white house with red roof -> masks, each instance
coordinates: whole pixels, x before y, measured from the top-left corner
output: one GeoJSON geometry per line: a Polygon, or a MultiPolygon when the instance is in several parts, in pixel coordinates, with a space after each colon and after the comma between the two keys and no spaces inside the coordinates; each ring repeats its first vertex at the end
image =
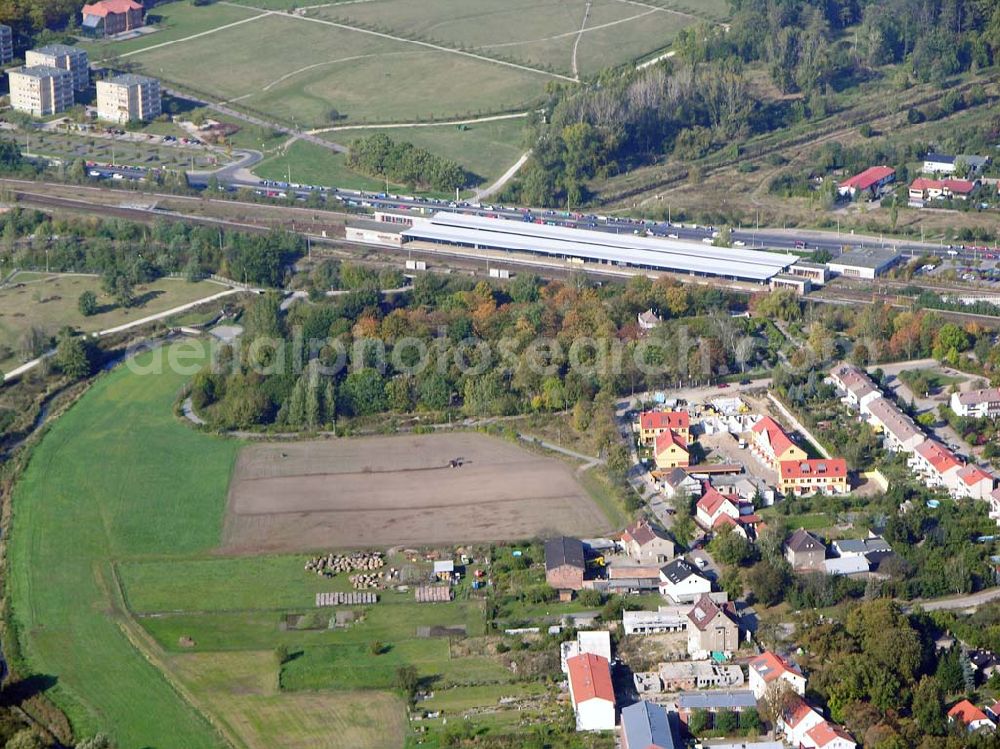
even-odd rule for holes
{"type": "Polygon", "coordinates": [[[751,659],[748,664],[749,670],[749,686],[754,695],[758,700],[762,699],[769,686],[780,681],[786,681],[795,693],[801,696],[805,694],[806,680],[797,666],[771,651],[765,651],[760,655],[751,659]]]}
{"type": "Polygon", "coordinates": [[[928,439],[918,444],[908,460],[910,467],[919,474],[931,487],[949,487],[956,480],[954,475],[963,467],[963,463],[948,449],[936,441],[928,439]]]}
{"type": "Polygon", "coordinates": [[[741,516],[739,498],[722,494],[714,487],[706,483],[704,487],[704,493],[696,505],[695,519],[704,529],[713,529],[722,515],[728,516],[735,521],[741,516]]]}
{"type": "Polygon", "coordinates": [[[800,695],[793,695],[788,701],[785,709],[777,721],[777,730],[783,734],[787,742],[798,749],[855,749],[857,745],[851,736],[840,726],[826,720],[821,713],[811,706],[800,695]]]}
{"type": "Polygon", "coordinates": [[[980,500],[989,500],[994,489],[995,479],[993,475],[975,465],[967,465],[950,474],[945,484],[950,493],[957,498],[968,498],[980,500]]]}
{"type": "Polygon", "coordinates": [[[909,187],[909,202],[920,204],[927,200],[946,199],[967,199],[978,186],[978,182],[959,179],[947,179],[939,180],[920,177],[914,180],[909,187]]]}
{"type": "Polygon", "coordinates": [[[958,721],[965,725],[968,732],[981,731],[994,731],[998,725],[988,717],[984,711],[965,698],[952,707],[947,714],[949,722],[958,721]]]}
{"type": "Polygon", "coordinates": [[[852,199],[864,196],[871,198],[879,196],[895,179],[895,169],[886,166],[871,167],[856,175],[839,183],[838,192],[843,198],[848,196],[852,199]]]}
{"type": "Polygon", "coordinates": [[[856,749],[857,744],[844,728],[836,724],[824,720],[806,732],[805,737],[808,740],[801,743],[805,749],[856,749]]]}
{"type": "Polygon", "coordinates": [[[599,731],[615,729],[615,697],[611,678],[609,661],[604,657],[591,653],[584,653],[567,659],[570,695],[576,717],[577,731],[599,731]]]}

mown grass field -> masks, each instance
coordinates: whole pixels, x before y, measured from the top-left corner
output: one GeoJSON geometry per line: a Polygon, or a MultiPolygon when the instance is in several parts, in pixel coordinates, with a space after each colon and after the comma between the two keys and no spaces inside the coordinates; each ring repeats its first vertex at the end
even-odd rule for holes
{"type": "Polygon", "coordinates": [[[113,301],[102,293],[100,280],[97,276],[55,275],[19,273],[11,280],[11,284],[0,290],[0,369],[8,370],[20,364],[16,352],[19,339],[29,327],[35,326],[54,336],[62,327],[69,325],[86,332],[93,332],[116,326],[224,291],[224,287],[210,282],[190,283],[181,279],[161,279],[135,289],[140,305],[126,309],[116,306],[113,301]],[[86,318],[78,310],[78,298],[87,289],[98,295],[99,313],[86,318]]]}
{"type": "Polygon", "coordinates": [[[37,448],[13,495],[13,523],[9,551],[11,601],[26,663],[16,665],[55,679],[50,696],[66,711],[76,731],[83,735],[103,730],[111,734],[119,746],[194,749],[219,747],[223,742],[207,722],[178,696],[162,675],[129,642],[119,625],[125,615],[116,604],[110,559],[137,554],[191,553],[210,549],[218,542],[229,474],[239,443],[211,438],[188,429],[173,418],[170,405],[184,378],[168,372],[157,376],[136,376],[123,367],[103,377],[78,404],[56,422],[37,448]]]}
{"type": "Polygon", "coordinates": [[[345,154],[336,152],[318,145],[302,141],[297,141],[282,152],[268,157],[253,167],[252,172],[261,178],[284,181],[290,180],[296,183],[339,187],[347,189],[374,191],[379,192],[385,189],[385,183],[354,172],[347,167],[347,158],[345,154]]]}
{"type": "Polygon", "coordinates": [[[385,692],[306,692],[290,694],[278,690],[273,651],[255,652],[193,654],[176,657],[173,662],[177,672],[202,702],[250,749],[341,749],[345,747],[402,746],[407,729],[405,706],[400,698],[385,692]]]}

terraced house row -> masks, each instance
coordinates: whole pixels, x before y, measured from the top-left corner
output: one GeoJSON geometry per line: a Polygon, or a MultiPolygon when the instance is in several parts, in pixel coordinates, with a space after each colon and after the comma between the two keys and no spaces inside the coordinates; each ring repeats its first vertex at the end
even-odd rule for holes
{"type": "Polygon", "coordinates": [[[944,489],[954,498],[970,498],[991,502],[991,516],[1000,520],[1000,489],[995,488],[997,479],[990,473],[975,465],[967,464],[946,447],[928,435],[891,400],[887,399],[864,371],[853,365],[842,363],[831,369],[829,379],[844,395],[844,401],[859,410],[860,415],[883,435],[883,447],[889,451],[907,453],[909,466],[919,478],[930,486],[944,489]]]}

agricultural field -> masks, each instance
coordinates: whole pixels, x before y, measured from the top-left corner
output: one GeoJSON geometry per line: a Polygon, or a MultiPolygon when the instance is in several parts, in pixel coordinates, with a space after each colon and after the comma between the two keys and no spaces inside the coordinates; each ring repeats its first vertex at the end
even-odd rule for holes
{"type": "Polygon", "coordinates": [[[120,308],[101,292],[101,281],[97,276],[32,273],[21,272],[15,275],[0,291],[0,368],[7,370],[18,365],[17,349],[20,338],[29,327],[40,327],[46,334],[54,335],[62,328],[68,325],[86,332],[93,332],[113,327],[219,293],[225,288],[209,281],[190,283],[181,279],[162,279],[136,287],[137,305],[131,308],[120,308]],[[98,295],[99,313],[89,317],[82,316],[77,307],[79,296],[88,289],[98,295]],[[30,307],[30,315],[24,311],[30,307]]]}
{"type": "MultiPolygon", "coordinates": [[[[479,434],[432,435],[251,446],[193,430],[171,411],[185,376],[168,371],[146,376],[122,367],[100,377],[81,401],[53,424],[15,488],[13,529],[9,548],[12,618],[21,637],[11,662],[17,673],[47,676],[47,694],[68,716],[78,736],[107,730],[118,745],[186,749],[298,747],[400,747],[413,736],[397,686],[397,669],[410,665],[435,692],[435,705],[453,715],[467,710],[483,716],[482,731],[516,731],[529,716],[541,721],[553,702],[536,683],[521,681],[490,643],[482,595],[467,579],[455,588],[456,600],[446,604],[417,604],[412,589],[380,589],[378,603],[338,608],[355,616],[354,623],[330,627],[334,609],[316,609],[315,593],[353,590],[346,573],[328,577],[304,570],[305,548],[334,549],[347,538],[336,533],[293,539],[288,528],[321,525],[345,503],[360,505],[378,537],[419,535],[456,541],[471,536],[524,535],[568,521],[567,530],[604,529],[608,523],[577,484],[570,465],[479,434]],[[237,556],[220,545],[231,529],[226,496],[232,476],[232,498],[266,512],[261,522],[274,525],[274,500],[252,485],[304,487],[296,506],[319,502],[276,534],[295,554],[237,556]],[[503,495],[514,488],[535,500],[523,519],[511,520],[521,505],[503,495]],[[414,475],[428,473],[440,479],[433,495],[415,488],[414,475]],[[484,515],[499,531],[469,521],[468,506],[483,516],[483,502],[501,508],[484,515]],[[322,476],[342,491],[324,492],[310,482],[322,476]],[[401,519],[380,524],[376,516],[384,511],[401,519]],[[457,455],[465,459],[462,468],[445,467],[457,455]],[[501,695],[518,701],[515,707],[497,704],[501,695]],[[101,455],[101,471],[94,471],[94,455],[101,455]]],[[[386,557],[386,567],[404,570],[410,580],[426,579],[431,566],[422,553],[398,550],[386,557]]],[[[426,721],[430,747],[445,725],[426,721]]],[[[536,563],[525,579],[537,582],[541,571],[536,563]]]]}
{"type": "Polygon", "coordinates": [[[543,532],[587,535],[607,529],[607,520],[576,480],[570,466],[554,458],[541,457],[509,443],[480,434],[435,434],[248,446],[241,451],[232,479],[222,547],[230,553],[256,553],[332,547],[376,547],[531,538],[543,532]],[[451,467],[452,459],[461,459],[462,467],[451,467]]]}

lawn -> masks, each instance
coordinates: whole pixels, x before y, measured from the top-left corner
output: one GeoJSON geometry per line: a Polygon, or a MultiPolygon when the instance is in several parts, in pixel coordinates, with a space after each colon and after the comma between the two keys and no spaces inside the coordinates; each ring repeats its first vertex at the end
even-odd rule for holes
{"type": "Polygon", "coordinates": [[[219,293],[224,287],[208,281],[193,283],[180,279],[162,279],[136,288],[136,295],[141,303],[136,307],[124,309],[117,306],[101,292],[101,281],[96,276],[78,275],[52,275],[19,273],[12,280],[11,285],[0,289],[0,367],[7,371],[21,363],[16,354],[18,340],[29,327],[35,326],[54,336],[60,328],[68,325],[86,332],[93,332],[113,327],[219,293]],[[82,316],[77,307],[79,296],[86,290],[96,292],[100,306],[98,314],[88,317],[82,316]]]}
{"type": "Polygon", "coordinates": [[[541,97],[550,75],[501,66],[490,62],[298,18],[273,15],[192,40],[135,54],[129,58],[145,71],[197,93],[257,111],[297,125],[315,127],[331,124],[331,109],[353,121],[404,121],[509,110],[541,97]],[[475,85],[455,85],[455,81],[475,81],[475,85]],[[204,59],[215,59],[216,64],[204,66],[204,59]]]}
{"type": "Polygon", "coordinates": [[[119,746],[191,749],[221,746],[219,735],[172,689],[161,673],[132,646],[119,625],[124,615],[116,604],[109,559],[128,555],[190,553],[211,549],[218,543],[229,475],[239,443],[213,438],[188,429],[174,418],[170,405],[185,378],[173,373],[144,377],[122,367],[102,377],[81,401],[54,423],[13,492],[13,522],[9,551],[12,615],[21,637],[25,663],[15,665],[29,673],[49,675],[56,681],[48,695],[67,713],[78,735],[107,731],[119,746]]]}
{"type": "Polygon", "coordinates": [[[405,706],[400,698],[388,692],[304,692],[292,694],[279,692],[277,685],[277,667],[273,651],[261,652],[193,654],[173,657],[172,666],[203,705],[250,749],[341,749],[345,747],[383,746],[402,746],[407,729],[405,706]]]}
{"type": "Polygon", "coordinates": [[[262,178],[283,181],[292,181],[296,183],[338,187],[348,189],[380,192],[385,189],[384,181],[368,178],[349,169],[346,164],[346,155],[308,142],[296,141],[283,153],[267,157],[252,169],[253,173],[262,178]]]}
{"type": "Polygon", "coordinates": [[[488,183],[496,179],[518,160],[526,148],[522,145],[525,121],[519,118],[471,124],[462,126],[450,125],[410,128],[388,128],[376,130],[339,130],[327,133],[325,137],[347,146],[357,139],[368,136],[375,132],[384,134],[397,142],[410,142],[434,154],[455,160],[466,169],[488,183]]]}

